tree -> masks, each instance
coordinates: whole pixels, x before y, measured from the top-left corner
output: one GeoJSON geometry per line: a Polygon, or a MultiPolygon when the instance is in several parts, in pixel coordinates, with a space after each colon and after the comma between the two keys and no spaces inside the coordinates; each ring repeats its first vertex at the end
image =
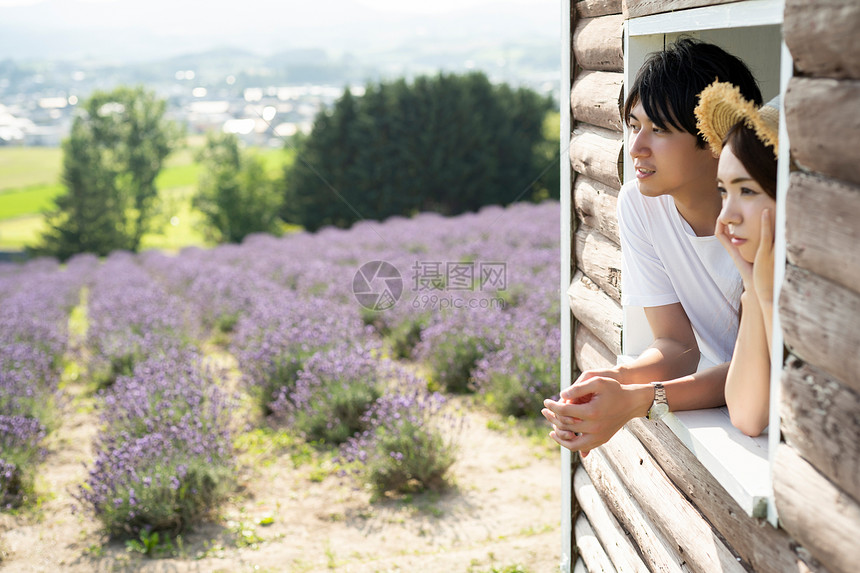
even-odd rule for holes
{"type": "MultiPolygon", "coordinates": [[[[347,227],[361,218],[380,219],[396,214],[408,216],[426,209],[452,215],[490,205],[559,195],[557,190],[542,189],[538,177],[547,166],[544,119],[554,103],[530,90],[492,85],[483,73],[465,75],[444,74],[420,77],[410,84],[403,80],[367,85],[363,96],[356,96],[347,88],[332,110],[319,113],[309,136],[298,144],[296,161],[285,171],[284,219],[314,230],[324,225],[347,227]]],[[[549,146],[558,148],[557,140],[549,146]]]]}
{"type": "Polygon", "coordinates": [[[120,87],[111,92],[95,92],[83,105],[73,123],[70,135],[63,143],[63,181],[68,191],[55,200],[55,207],[47,216],[47,227],[34,253],[58,256],[62,261],[79,252],[91,252],[102,255],[118,249],[137,251],[143,234],[147,231],[158,197],[155,182],[165,159],[179,141],[181,132],[177,126],[165,119],[166,102],[140,88],[120,87]]]}
{"type": "Polygon", "coordinates": [[[279,214],[283,201],[283,196],[272,180],[267,176],[264,163],[258,156],[241,152],[238,138],[232,134],[209,133],[204,147],[198,155],[198,160],[203,167],[196,195],[193,200],[193,206],[201,212],[206,223],[205,233],[209,239],[219,242],[240,242],[250,233],[263,232],[277,234],[280,229],[281,221],[279,214]]]}

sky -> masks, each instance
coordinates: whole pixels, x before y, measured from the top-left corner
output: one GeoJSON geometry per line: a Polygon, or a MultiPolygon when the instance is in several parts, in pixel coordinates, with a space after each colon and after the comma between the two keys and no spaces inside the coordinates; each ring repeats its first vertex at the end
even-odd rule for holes
{"type": "Polygon", "coordinates": [[[332,51],[355,51],[380,49],[415,40],[459,41],[465,38],[495,40],[502,38],[556,41],[560,33],[560,0],[0,0],[0,59],[55,58],[64,55],[129,58],[138,59],[144,51],[150,56],[193,52],[228,45],[264,54],[295,48],[322,47],[332,51]]]}

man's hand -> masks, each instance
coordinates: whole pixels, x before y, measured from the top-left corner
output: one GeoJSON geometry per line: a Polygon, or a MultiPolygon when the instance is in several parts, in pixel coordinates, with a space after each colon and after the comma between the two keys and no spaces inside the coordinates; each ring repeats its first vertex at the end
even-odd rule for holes
{"type": "Polygon", "coordinates": [[[562,391],[559,401],[545,400],[542,414],[555,427],[549,435],[560,445],[573,451],[580,451],[583,457],[591,450],[605,443],[629,420],[646,415],[653,400],[654,390],[650,384],[631,384],[623,385],[613,378],[592,374],[589,378],[580,381],[562,391]]]}

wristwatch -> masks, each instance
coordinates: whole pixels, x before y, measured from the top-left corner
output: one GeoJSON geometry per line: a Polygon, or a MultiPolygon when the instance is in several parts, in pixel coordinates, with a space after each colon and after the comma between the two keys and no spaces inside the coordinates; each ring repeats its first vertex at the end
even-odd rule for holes
{"type": "Polygon", "coordinates": [[[647,415],[648,420],[659,420],[669,412],[669,408],[666,397],[665,388],[661,382],[650,382],[654,386],[655,394],[654,399],[647,415]]]}

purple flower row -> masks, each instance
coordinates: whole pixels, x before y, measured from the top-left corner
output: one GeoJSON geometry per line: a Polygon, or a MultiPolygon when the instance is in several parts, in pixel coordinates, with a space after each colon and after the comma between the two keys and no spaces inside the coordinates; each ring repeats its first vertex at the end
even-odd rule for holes
{"type": "Polygon", "coordinates": [[[200,356],[190,348],[165,347],[161,353],[138,362],[130,376],[119,376],[111,388],[102,391],[102,429],[96,439],[96,456],[85,485],[80,488],[77,499],[102,522],[106,531],[113,535],[136,535],[142,528],[181,531],[212,508],[227,492],[234,469],[230,418],[231,404],[217,382],[223,374],[208,368],[200,356]]]}
{"type": "MultiPolygon", "coordinates": [[[[452,218],[426,213],[411,218],[395,217],[383,222],[361,222],[349,230],[329,229],[277,238],[263,235],[250,236],[242,245],[225,245],[210,250],[186,249],[176,255],[114,253],[102,263],[73,259],[65,271],[45,260],[12,269],[0,267],[0,295],[11,298],[76,268],[87,269],[86,279],[62,298],[65,312],[77,302],[79,285],[86,284],[87,332],[82,356],[90,356],[90,372],[108,386],[115,380],[116,388],[105,393],[105,432],[99,444],[108,460],[150,436],[195,443],[203,428],[215,435],[230,423],[203,405],[221,402],[200,390],[188,394],[170,383],[194,389],[197,364],[187,354],[215,331],[230,334],[227,349],[236,356],[247,390],[259,396],[263,408],[296,424],[309,421],[337,401],[325,398],[335,387],[349,403],[385,399],[397,384],[379,358],[391,352],[429,364],[437,381],[448,387],[458,383],[496,397],[503,393],[496,383],[535,396],[557,385],[559,277],[558,236],[558,203],[549,202],[538,205],[516,204],[506,208],[494,207],[452,218]],[[380,312],[363,309],[353,294],[355,271],[371,259],[389,262],[402,276],[400,296],[393,308],[380,312]],[[506,275],[501,282],[478,276],[469,290],[417,276],[425,268],[484,263],[502,264],[506,275]],[[421,305],[423,295],[445,297],[448,307],[421,305]],[[171,409],[174,400],[185,405],[171,409]]],[[[17,389],[7,401],[17,410],[26,401],[33,378],[54,376],[57,352],[62,356],[68,336],[63,324],[22,329],[31,339],[15,338],[13,342],[37,341],[44,354],[0,365],[0,376],[17,389]]],[[[8,356],[29,356],[36,345],[9,348],[8,356]]],[[[221,438],[198,449],[215,459],[221,438]]],[[[388,436],[378,416],[359,423],[373,425],[388,436]]],[[[389,459],[408,458],[406,451],[392,450],[389,459]]],[[[529,411],[528,400],[518,398],[523,412],[529,411]]],[[[140,499],[140,485],[134,487],[134,499],[140,499]]],[[[109,506],[106,498],[97,500],[100,508],[109,506]]]]}
{"type": "Polygon", "coordinates": [[[94,256],[74,257],[63,269],[51,259],[38,259],[22,265],[0,264],[0,347],[0,459],[0,508],[19,503],[31,485],[32,478],[42,453],[40,444],[46,433],[57,425],[57,411],[62,402],[59,381],[68,347],[68,332],[69,312],[79,301],[79,293],[93,267],[94,256]]]}
{"type": "Polygon", "coordinates": [[[90,355],[88,366],[91,378],[101,387],[110,385],[118,376],[131,374],[136,363],[150,357],[194,343],[197,337],[193,327],[194,321],[188,317],[183,301],[178,297],[167,292],[163,286],[141,266],[133,255],[125,252],[117,252],[110,255],[98,269],[93,278],[87,302],[87,325],[86,347],[90,355]]]}

